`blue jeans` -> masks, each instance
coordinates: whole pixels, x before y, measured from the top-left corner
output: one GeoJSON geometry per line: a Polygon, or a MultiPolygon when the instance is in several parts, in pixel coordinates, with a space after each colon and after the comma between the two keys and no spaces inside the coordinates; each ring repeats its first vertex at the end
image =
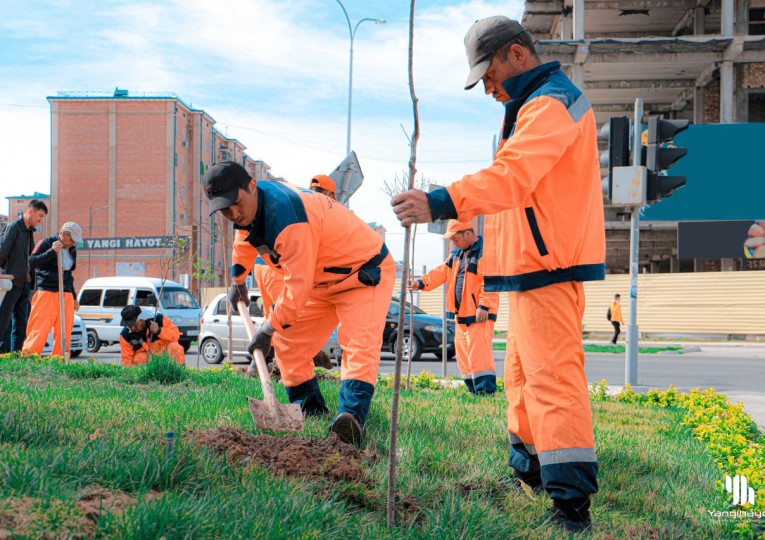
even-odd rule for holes
{"type": "Polygon", "coordinates": [[[30,310],[30,283],[20,286],[14,285],[10,291],[7,291],[0,306],[0,354],[4,353],[20,351],[26,338],[27,323],[30,310]]]}

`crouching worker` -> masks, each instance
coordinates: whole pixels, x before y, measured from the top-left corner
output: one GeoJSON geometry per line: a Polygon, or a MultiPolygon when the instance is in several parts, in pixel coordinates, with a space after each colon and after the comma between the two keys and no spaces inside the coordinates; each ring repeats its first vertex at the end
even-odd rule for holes
{"type": "Polygon", "coordinates": [[[446,283],[446,309],[450,316],[456,316],[455,344],[458,367],[469,391],[478,394],[494,394],[496,390],[496,369],[493,354],[493,335],[500,295],[495,292],[485,292],[482,258],[483,238],[475,234],[471,224],[450,219],[444,239],[453,241],[455,247],[446,261],[418,279],[412,280],[408,285],[409,290],[432,290],[446,283]]]}
{"type": "Polygon", "coordinates": [[[304,415],[322,415],[328,411],[315,374],[312,359],[325,343],[339,322],[338,341],[343,350],[338,411],[329,428],[347,443],[360,443],[378,375],[383,331],[395,279],[395,265],[382,239],[365,223],[342,205],[326,196],[279,182],[255,181],[237,162],[225,161],[213,165],[204,176],[203,185],[211,213],[218,211],[235,224],[236,234],[233,249],[232,287],[228,298],[234,306],[240,300],[249,303],[245,279],[259,254],[269,267],[283,275],[284,283],[266,319],[249,345],[249,351],[260,350],[265,354],[273,344],[276,358],[290,403],[300,403],[304,415]]]}
{"type": "Polygon", "coordinates": [[[147,363],[149,351],[155,356],[165,352],[179,364],[184,364],[185,356],[183,348],[179,343],[180,331],[170,319],[160,314],[144,313],[139,306],[129,305],[121,310],[121,323],[124,327],[120,335],[121,357],[122,365],[127,366],[141,365],[147,363]]]}

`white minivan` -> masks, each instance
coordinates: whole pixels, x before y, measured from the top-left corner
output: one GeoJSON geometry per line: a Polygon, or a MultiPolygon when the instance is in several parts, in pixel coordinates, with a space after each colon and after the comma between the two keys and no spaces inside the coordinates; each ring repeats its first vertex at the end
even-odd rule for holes
{"type": "Polygon", "coordinates": [[[159,313],[171,319],[181,332],[180,343],[186,351],[197,338],[201,311],[197,302],[193,295],[179,283],[158,278],[136,277],[118,277],[89,278],[80,289],[78,300],[80,305],[78,314],[83,320],[87,329],[87,352],[95,353],[103,346],[119,343],[119,336],[122,329],[120,312],[125,306],[133,304],[141,307],[156,308],[159,313]]]}

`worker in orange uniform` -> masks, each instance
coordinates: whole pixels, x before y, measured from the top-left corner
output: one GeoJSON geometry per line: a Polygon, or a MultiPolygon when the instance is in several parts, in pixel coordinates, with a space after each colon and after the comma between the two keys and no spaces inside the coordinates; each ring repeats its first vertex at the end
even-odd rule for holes
{"type": "Polygon", "coordinates": [[[51,356],[64,356],[60,335],[60,303],[57,253],[61,252],[64,308],[64,319],[66,350],[70,351],[72,330],[74,323],[74,312],[80,308],[76,296],[72,272],[76,269],[77,253],[76,244],[82,242],[82,229],[76,222],[67,222],[61,228],[58,234],[39,241],[29,256],[29,266],[36,277],[36,289],[31,302],[31,309],[27,329],[27,335],[22,348],[22,355],[41,354],[51,330],[54,330],[54,343],[51,356]]]}
{"type": "MultiPolygon", "coordinates": [[[[253,269],[253,275],[260,290],[264,305],[264,313],[266,317],[270,314],[270,309],[274,302],[281,292],[284,285],[282,272],[271,270],[262,257],[257,257],[253,269]]],[[[323,194],[336,201],[336,188],[334,180],[327,175],[319,174],[312,178],[309,187],[310,190],[323,194]]]]}
{"type": "Polygon", "coordinates": [[[551,522],[567,531],[582,532],[591,529],[590,495],[597,492],[598,470],[582,340],[582,319],[585,307],[584,281],[605,279],[605,234],[595,117],[587,97],[561,72],[559,61],[542,64],[529,33],[518,22],[499,15],[476,21],[464,38],[470,69],[465,88],[469,89],[482,79],[486,93],[505,105],[501,142],[490,166],[431,193],[413,189],[392,198],[395,213],[403,225],[449,218],[466,221],[477,215],[486,214],[484,233],[485,290],[508,291],[510,312],[505,371],[505,389],[508,400],[508,429],[512,446],[509,461],[518,480],[547,491],[552,499],[551,522]]]}
{"type": "Polygon", "coordinates": [[[211,213],[218,211],[235,224],[236,236],[234,244],[232,273],[234,280],[229,296],[230,302],[249,301],[244,281],[259,253],[269,267],[283,274],[284,285],[265,322],[261,325],[249,346],[251,354],[256,348],[266,354],[273,341],[276,358],[290,402],[300,404],[305,415],[320,415],[328,412],[314,372],[313,357],[321,348],[339,322],[338,340],[343,350],[338,412],[329,427],[343,441],[355,444],[360,442],[377,380],[385,319],[390,303],[395,275],[395,265],[382,239],[365,223],[340,204],[328,197],[283,183],[268,181],[255,182],[237,162],[225,161],[211,166],[203,178],[203,188],[207,196],[211,213]]]}
{"type": "Polygon", "coordinates": [[[314,191],[324,194],[334,200],[336,200],[336,185],[333,179],[327,175],[319,174],[312,178],[309,188],[314,191]]]}
{"type": "Polygon", "coordinates": [[[155,356],[164,352],[180,364],[185,364],[185,354],[182,346],[179,342],[180,332],[176,325],[168,318],[159,313],[155,314],[144,312],[139,306],[130,305],[123,308],[121,312],[121,324],[123,328],[120,334],[121,360],[123,366],[132,366],[146,364],[149,352],[155,356]]]}
{"type": "Polygon", "coordinates": [[[484,292],[482,251],[484,238],[475,234],[472,224],[450,219],[444,238],[453,241],[455,247],[446,261],[426,274],[408,284],[409,290],[431,290],[446,283],[446,309],[451,319],[456,315],[455,338],[456,354],[459,370],[469,391],[478,394],[494,394],[496,390],[496,368],[493,355],[493,337],[499,299],[499,293],[484,292]]]}
{"type": "Polygon", "coordinates": [[[621,325],[624,324],[623,316],[620,301],[620,294],[616,293],[613,300],[610,305],[608,310],[609,320],[614,328],[614,334],[610,344],[616,345],[618,337],[620,334],[621,325]]]}

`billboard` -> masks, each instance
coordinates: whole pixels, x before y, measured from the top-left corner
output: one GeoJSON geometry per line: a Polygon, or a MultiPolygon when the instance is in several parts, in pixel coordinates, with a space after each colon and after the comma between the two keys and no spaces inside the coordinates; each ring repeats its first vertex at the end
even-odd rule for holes
{"type": "Polygon", "coordinates": [[[700,220],[760,220],[765,212],[763,202],[765,195],[765,169],[762,149],[765,138],[765,123],[747,124],[717,124],[693,125],[676,136],[675,145],[689,149],[687,155],[669,169],[669,175],[686,175],[686,185],[678,190],[671,196],[643,209],[640,220],[664,220],[677,221],[700,220]]]}
{"type": "Polygon", "coordinates": [[[732,258],[765,259],[765,219],[760,220],[700,221],[678,222],[678,259],[706,258],[732,258]]]}

